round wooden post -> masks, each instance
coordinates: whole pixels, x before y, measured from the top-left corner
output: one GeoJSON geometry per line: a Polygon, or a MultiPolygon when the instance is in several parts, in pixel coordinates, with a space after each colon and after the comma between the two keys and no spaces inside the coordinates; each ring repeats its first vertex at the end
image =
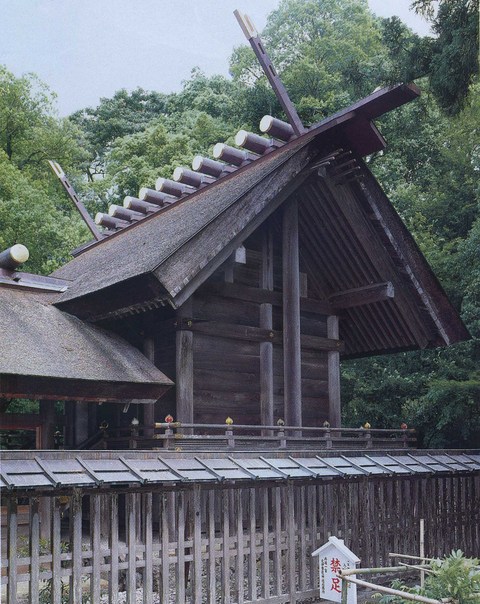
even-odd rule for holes
{"type": "Polygon", "coordinates": [[[287,426],[302,426],[301,375],[301,351],[300,328],[300,290],[299,267],[298,222],[298,203],[295,199],[286,203],[283,215],[283,331],[284,375],[284,406],[285,410],[284,417],[287,426]]]}

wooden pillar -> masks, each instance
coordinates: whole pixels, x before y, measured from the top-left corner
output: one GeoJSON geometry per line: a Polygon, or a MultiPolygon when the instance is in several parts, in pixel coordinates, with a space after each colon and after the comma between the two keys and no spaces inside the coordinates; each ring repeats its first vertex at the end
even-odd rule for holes
{"type": "Polygon", "coordinates": [[[289,425],[302,426],[301,373],[300,307],[299,253],[298,226],[298,203],[295,199],[285,203],[283,215],[283,251],[282,255],[283,265],[283,344],[284,366],[284,395],[285,423],[289,425]]]}
{"type": "Polygon", "coordinates": [[[91,403],[80,401],[75,401],[73,404],[73,414],[74,418],[73,432],[74,440],[73,445],[74,447],[78,445],[88,438],[89,418],[89,404],[91,403]]]}
{"type": "MultiPolygon", "coordinates": [[[[54,439],[55,425],[56,421],[55,412],[55,402],[48,400],[41,400],[39,404],[39,413],[43,420],[40,435],[40,449],[54,449],[55,444],[54,439]]],[[[49,538],[51,530],[51,512],[50,499],[47,497],[41,497],[39,501],[40,536],[45,539],[49,538]]]]}
{"type": "MultiPolygon", "coordinates": [[[[340,354],[336,351],[332,351],[328,353],[328,387],[329,409],[329,418],[330,426],[336,428],[341,427],[341,407],[340,384],[340,354]]],[[[333,339],[339,339],[339,321],[338,316],[331,316],[327,317],[327,337],[333,339]]]]}
{"type": "MultiPolygon", "coordinates": [[[[148,438],[152,438],[154,434],[155,412],[155,403],[143,405],[143,414],[144,436],[148,438]]],[[[143,344],[143,354],[155,365],[155,342],[153,337],[145,337],[143,344]]]]}
{"type": "MultiPolygon", "coordinates": [[[[194,414],[193,413],[193,332],[188,329],[183,329],[179,328],[176,335],[176,420],[185,423],[193,423],[194,414]]],[[[179,323],[192,319],[192,300],[188,299],[177,312],[177,318],[179,323]]]]}
{"type": "Polygon", "coordinates": [[[72,401],[65,401],[64,406],[64,436],[63,440],[65,449],[73,448],[74,444],[74,407],[75,403],[72,401]]]}
{"type": "MultiPolygon", "coordinates": [[[[273,425],[274,417],[273,374],[273,342],[260,342],[260,401],[261,405],[260,416],[262,425],[273,425]]],[[[273,291],[273,234],[271,224],[268,224],[268,229],[263,232],[262,251],[262,258],[260,282],[260,288],[273,291]]],[[[260,327],[264,329],[273,329],[272,312],[272,304],[265,303],[260,305],[260,327]]]]}

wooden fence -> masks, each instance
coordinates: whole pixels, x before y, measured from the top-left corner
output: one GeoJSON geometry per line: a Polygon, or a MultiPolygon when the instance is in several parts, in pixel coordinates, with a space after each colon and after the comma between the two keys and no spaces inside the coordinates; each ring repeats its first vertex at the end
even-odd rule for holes
{"type": "Polygon", "coordinates": [[[133,423],[130,427],[110,428],[103,422],[98,431],[77,449],[149,449],[161,447],[165,449],[194,451],[211,450],[229,451],[250,450],[304,450],[309,449],[318,451],[332,449],[351,450],[374,449],[381,450],[405,449],[413,445],[416,441],[414,429],[380,429],[316,427],[304,426],[300,429],[296,426],[287,426],[282,423],[275,425],[204,424],[172,422],[155,423],[154,427],[143,426],[133,423]]]}
{"type": "Polygon", "coordinates": [[[318,594],[318,563],[310,554],[333,534],[339,537],[360,557],[363,566],[389,565],[389,551],[418,553],[419,520],[424,517],[426,528],[425,556],[433,557],[447,554],[453,549],[461,549],[468,555],[477,555],[480,541],[480,474],[471,474],[456,473],[444,476],[370,476],[338,479],[288,480],[272,482],[212,485],[199,483],[168,488],[158,486],[60,491],[54,497],[17,492],[2,495],[8,514],[5,530],[7,542],[6,555],[2,552],[2,587],[7,604],[38,603],[40,589],[46,601],[58,604],[64,602],[117,603],[120,590],[126,592],[126,602],[163,603],[266,603],[301,602],[318,594]],[[43,505],[50,509],[49,539],[41,539],[40,509],[43,505]],[[22,537],[18,517],[19,504],[28,505],[30,520],[26,535],[22,537]]]}

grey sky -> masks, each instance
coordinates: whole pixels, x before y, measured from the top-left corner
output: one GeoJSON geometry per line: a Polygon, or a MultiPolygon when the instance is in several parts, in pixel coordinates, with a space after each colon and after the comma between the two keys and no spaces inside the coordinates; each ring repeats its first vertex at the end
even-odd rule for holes
{"type": "MultiPolygon", "coordinates": [[[[267,16],[278,4],[278,0],[155,0],[0,0],[0,61],[17,76],[27,72],[34,72],[58,94],[58,108],[60,115],[66,115],[77,109],[97,104],[101,96],[110,96],[120,88],[133,89],[139,86],[145,89],[169,92],[180,89],[182,80],[188,78],[192,68],[198,66],[207,74],[228,74],[228,61],[233,47],[246,42],[232,12],[236,7],[250,15],[259,31],[265,26],[267,16]]],[[[424,21],[407,10],[411,0],[368,0],[373,12],[382,16],[397,14],[414,30],[423,35],[429,32],[424,21]]]]}

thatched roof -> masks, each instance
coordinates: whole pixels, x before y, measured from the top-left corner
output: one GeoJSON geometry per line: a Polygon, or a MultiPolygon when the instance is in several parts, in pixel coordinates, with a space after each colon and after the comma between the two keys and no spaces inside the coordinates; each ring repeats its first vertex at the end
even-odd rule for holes
{"type": "Polygon", "coordinates": [[[92,245],[53,275],[71,282],[66,292],[60,295],[55,303],[75,315],[97,319],[121,311],[148,309],[150,304],[167,303],[179,307],[226,261],[235,248],[247,238],[293,194],[299,198],[300,258],[315,299],[329,301],[337,294],[376,284],[389,283],[395,292],[393,299],[341,309],[345,356],[358,356],[450,344],[468,337],[468,333],[412,238],[360,156],[384,148],[384,142],[371,119],[414,98],[419,93],[413,86],[397,86],[374,94],[315,126],[296,139],[158,212],[92,245]],[[339,166],[335,161],[320,173],[315,167],[321,159],[339,147],[348,151],[355,166],[354,178],[339,179],[339,166]]]}
{"type": "Polygon", "coordinates": [[[2,327],[2,336],[0,340],[0,397],[14,397],[109,401],[128,399],[141,399],[143,403],[156,401],[173,383],[135,348],[119,337],[68,314],[51,305],[48,297],[8,287],[0,287],[0,323],[2,327]]]}

